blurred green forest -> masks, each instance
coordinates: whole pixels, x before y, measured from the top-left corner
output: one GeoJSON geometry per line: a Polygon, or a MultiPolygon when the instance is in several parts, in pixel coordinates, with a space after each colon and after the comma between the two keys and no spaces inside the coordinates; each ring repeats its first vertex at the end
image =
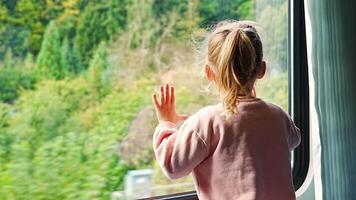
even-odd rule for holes
{"type": "MultiPolygon", "coordinates": [[[[200,67],[196,59],[195,43],[204,35],[205,28],[213,23],[226,18],[241,19],[255,19],[259,17],[267,24],[271,22],[265,18],[270,14],[286,13],[286,3],[270,6],[257,14],[255,13],[256,1],[247,0],[53,0],[0,0],[0,200],[25,199],[110,199],[111,192],[124,189],[124,176],[129,169],[153,168],[157,169],[151,149],[151,141],[146,140],[138,141],[146,145],[143,149],[137,152],[124,151],[120,146],[124,141],[126,146],[134,145],[140,138],[129,138],[132,123],[145,108],[152,114],[151,95],[159,83],[171,83],[177,86],[178,111],[190,113],[210,103],[216,102],[214,97],[201,91],[206,83],[200,77],[200,67]]],[[[261,95],[287,109],[287,94],[286,53],[273,54],[272,50],[268,54],[276,58],[272,63],[279,72],[258,86],[261,95]]],[[[267,39],[267,49],[283,49],[287,41],[286,26],[273,43],[267,39]]],[[[155,121],[151,121],[136,126],[147,126],[146,139],[151,137],[155,121]]],[[[169,181],[158,175],[154,177],[155,184],[165,184],[169,181]]],[[[271,24],[267,26],[273,31],[275,25],[271,24]]]]}

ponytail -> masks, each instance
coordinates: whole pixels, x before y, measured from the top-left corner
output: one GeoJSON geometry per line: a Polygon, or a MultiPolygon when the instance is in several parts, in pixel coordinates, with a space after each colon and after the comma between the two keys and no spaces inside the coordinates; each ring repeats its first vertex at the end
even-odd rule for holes
{"type": "Polygon", "coordinates": [[[251,96],[253,84],[254,83],[258,69],[262,62],[263,55],[262,44],[259,36],[253,22],[243,21],[225,20],[218,23],[211,31],[207,39],[207,50],[206,55],[208,65],[215,74],[215,82],[223,98],[224,112],[227,116],[233,114],[238,113],[237,106],[239,102],[239,96],[251,96]]]}
{"type": "Polygon", "coordinates": [[[255,50],[249,38],[241,28],[237,28],[230,31],[228,31],[224,34],[227,34],[222,44],[219,54],[217,58],[217,69],[219,70],[217,80],[219,87],[223,92],[223,100],[226,114],[229,115],[239,112],[237,110],[238,99],[239,95],[249,95],[250,90],[248,82],[254,70],[255,66],[255,50]]]}

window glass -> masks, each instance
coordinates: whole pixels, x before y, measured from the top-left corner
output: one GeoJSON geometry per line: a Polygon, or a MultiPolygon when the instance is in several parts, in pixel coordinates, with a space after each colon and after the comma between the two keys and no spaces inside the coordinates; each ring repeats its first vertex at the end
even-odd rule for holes
{"type": "Polygon", "coordinates": [[[185,0],[181,1],[169,0],[110,0],[106,1],[70,0],[0,0],[0,190],[0,197],[6,199],[118,199],[146,197],[195,190],[191,176],[175,181],[168,180],[161,172],[156,162],[152,148],[152,134],[157,123],[151,102],[151,94],[161,82],[176,85],[177,108],[180,113],[192,114],[203,106],[218,102],[212,88],[208,91],[208,84],[201,75],[202,63],[196,49],[206,27],[213,23],[227,18],[255,20],[259,23],[268,70],[265,78],[257,83],[257,96],[288,109],[288,0],[185,0]]]}
{"type": "Polygon", "coordinates": [[[274,103],[282,107],[286,111],[288,111],[288,80],[289,58],[288,32],[289,26],[288,0],[256,0],[255,15],[255,19],[261,28],[260,33],[264,48],[264,59],[267,64],[267,72],[264,78],[258,81],[256,86],[257,96],[259,96],[267,101],[274,103]]]}

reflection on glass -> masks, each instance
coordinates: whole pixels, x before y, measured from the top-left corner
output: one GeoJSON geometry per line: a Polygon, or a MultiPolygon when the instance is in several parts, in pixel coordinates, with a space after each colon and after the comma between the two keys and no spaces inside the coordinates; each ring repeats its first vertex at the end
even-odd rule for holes
{"type": "Polygon", "coordinates": [[[257,95],[286,109],[288,104],[287,79],[287,51],[288,9],[287,0],[187,0],[183,1],[135,0],[110,0],[106,1],[68,0],[59,1],[18,0],[0,2],[0,99],[0,199],[123,199],[153,196],[195,190],[190,176],[176,181],[169,181],[161,172],[155,160],[151,145],[153,130],[156,124],[150,96],[159,83],[175,84],[178,111],[189,114],[204,106],[216,102],[216,96],[203,91],[208,84],[201,77],[201,60],[197,60],[195,46],[196,38],[202,35],[206,26],[223,19],[251,19],[259,22],[264,48],[265,58],[269,68],[267,77],[257,84],[257,95]]]}

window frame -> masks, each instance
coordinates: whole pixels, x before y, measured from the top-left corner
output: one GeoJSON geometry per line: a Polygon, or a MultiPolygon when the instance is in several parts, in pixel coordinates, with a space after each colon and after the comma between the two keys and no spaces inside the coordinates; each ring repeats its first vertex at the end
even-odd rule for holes
{"type": "MultiPolygon", "coordinates": [[[[292,152],[293,164],[292,174],[293,176],[293,183],[295,191],[296,191],[302,186],[306,179],[308,172],[310,161],[310,132],[309,134],[310,127],[309,116],[310,118],[309,105],[309,91],[308,68],[305,21],[304,1],[294,0],[288,0],[289,26],[288,48],[289,52],[288,62],[289,66],[288,75],[288,99],[289,97],[288,106],[289,112],[296,125],[301,131],[301,144],[292,152]]],[[[199,200],[196,191],[188,191],[188,192],[145,198],[145,200],[157,199],[164,200],[199,200]]]]}
{"type": "Polygon", "coordinates": [[[308,63],[307,56],[306,32],[305,25],[305,20],[304,1],[294,0],[289,0],[289,14],[290,18],[289,23],[289,41],[291,53],[290,54],[289,87],[289,111],[295,123],[301,130],[301,143],[293,152],[293,171],[292,169],[294,187],[296,192],[300,188],[306,179],[308,172],[310,161],[310,126],[309,95],[308,63]]]}

